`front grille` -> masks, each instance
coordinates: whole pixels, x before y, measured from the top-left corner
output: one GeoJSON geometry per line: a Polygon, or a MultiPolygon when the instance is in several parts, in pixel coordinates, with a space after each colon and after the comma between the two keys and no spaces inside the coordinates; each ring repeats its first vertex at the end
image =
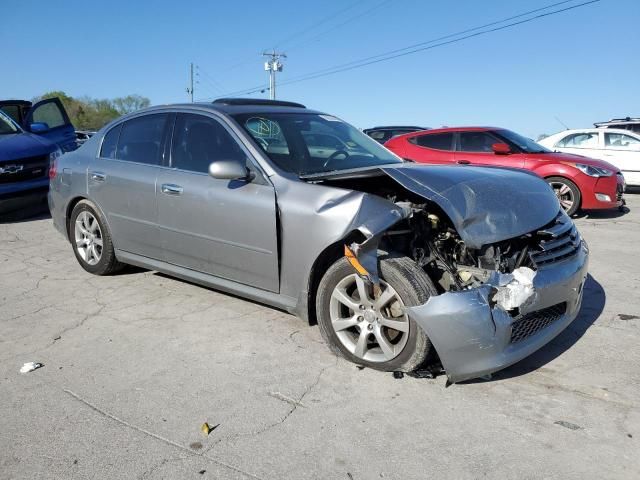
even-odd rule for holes
{"type": "Polygon", "coordinates": [[[556,262],[571,257],[577,253],[581,244],[581,238],[575,226],[571,220],[564,212],[560,212],[553,222],[534,233],[538,241],[537,247],[532,250],[529,255],[531,260],[537,267],[556,262]]]}
{"type": "Polygon", "coordinates": [[[550,325],[562,317],[566,311],[566,301],[537,311],[528,313],[516,319],[512,326],[510,343],[517,343],[537,333],[550,325]]]}
{"type": "Polygon", "coordinates": [[[44,177],[48,175],[48,170],[49,164],[47,155],[42,156],[37,156],[8,161],[0,162],[0,184],[12,183],[36,179],[44,177]]]}

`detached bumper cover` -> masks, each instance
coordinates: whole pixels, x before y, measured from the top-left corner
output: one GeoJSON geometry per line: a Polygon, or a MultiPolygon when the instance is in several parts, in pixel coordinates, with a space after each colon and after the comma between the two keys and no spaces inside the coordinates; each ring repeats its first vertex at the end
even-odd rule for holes
{"type": "Polygon", "coordinates": [[[535,293],[531,301],[522,306],[518,315],[514,317],[498,306],[490,306],[490,299],[493,295],[492,290],[499,285],[485,284],[478,288],[457,292],[450,292],[430,298],[427,303],[407,309],[408,314],[425,332],[434,346],[450,381],[458,382],[482,376],[504,368],[521,360],[548,343],[568,326],[579,314],[588,265],[588,248],[583,241],[581,247],[572,257],[539,269],[532,281],[535,293]]]}

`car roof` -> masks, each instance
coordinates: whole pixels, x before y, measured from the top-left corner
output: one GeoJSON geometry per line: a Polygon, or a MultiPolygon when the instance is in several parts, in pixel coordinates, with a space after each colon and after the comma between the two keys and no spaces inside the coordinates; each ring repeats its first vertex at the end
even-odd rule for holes
{"type": "Polygon", "coordinates": [[[554,135],[564,134],[583,133],[581,132],[588,133],[598,133],[600,132],[611,133],[630,134],[638,137],[638,133],[627,129],[617,128],[605,128],[607,129],[599,128],[585,128],[583,129],[569,129],[558,132],[554,135]]]}
{"type": "Polygon", "coordinates": [[[173,108],[216,111],[230,115],[248,113],[295,113],[322,114],[322,112],[309,109],[300,103],[281,101],[272,101],[264,99],[219,99],[213,102],[178,103],[154,106],[135,112],[137,114],[173,108]]]}
{"type": "Polygon", "coordinates": [[[393,130],[402,129],[423,130],[427,130],[430,128],[426,127],[412,126],[408,126],[404,125],[406,126],[378,126],[370,128],[364,129],[366,131],[382,130],[386,130],[390,129],[393,130]]]}
{"type": "Polygon", "coordinates": [[[429,134],[442,133],[456,132],[475,131],[481,131],[504,130],[500,127],[480,126],[472,126],[470,127],[447,127],[430,129],[425,132],[429,134]]]}
{"type": "Polygon", "coordinates": [[[627,117],[623,118],[612,119],[602,122],[597,122],[593,124],[597,127],[620,124],[636,124],[640,123],[640,118],[627,117]]]}

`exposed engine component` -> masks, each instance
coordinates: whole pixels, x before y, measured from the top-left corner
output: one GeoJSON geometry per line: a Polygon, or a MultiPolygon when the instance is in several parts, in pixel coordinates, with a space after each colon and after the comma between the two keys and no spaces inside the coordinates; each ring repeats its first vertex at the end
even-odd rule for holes
{"type": "Polygon", "coordinates": [[[531,235],[525,235],[519,238],[485,246],[480,249],[469,249],[448,220],[435,206],[427,203],[419,204],[406,201],[396,201],[392,198],[398,206],[408,213],[406,220],[398,224],[383,236],[381,246],[383,250],[403,251],[411,255],[420,266],[425,269],[443,291],[462,290],[475,287],[488,281],[492,274],[497,273],[508,274],[521,267],[535,268],[527,255],[531,241],[531,235]]]}

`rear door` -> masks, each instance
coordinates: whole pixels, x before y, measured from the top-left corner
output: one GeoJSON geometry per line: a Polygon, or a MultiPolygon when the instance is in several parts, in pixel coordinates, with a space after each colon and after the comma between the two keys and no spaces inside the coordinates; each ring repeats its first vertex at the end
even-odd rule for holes
{"type": "Polygon", "coordinates": [[[38,102],[32,106],[26,116],[24,128],[28,131],[44,137],[56,144],[65,152],[75,150],[77,146],[75,135],[75,130],[61,102],[58,98],[52,98],[38,102]],[[32,125],[34,123],[41,124],[39,129],[32,125]]]}
{"type": "Polygon", "coordinates": [[[178,113],[175,123],[171,153],[171,168],[163,169],[158,178],[158,216],[165,262],[274,292],[279,290],[275,192],[273,187],[258,171],[252,181],[215,179],[208,174],[209,165],[216,160],[237,160],[246,163],[249,168],[254,168],[248,159],[248,154],[240,144],[234,134],[219,121],[209,116],[189,113],[178,113]]]}
{"type": "Polygon", "coordinates": [[[504,141],[485,131],[466,131],[457,133],[455,159],[456,163],[465,164],[500,166],[519,168],[524,167],[524,156],[518,153],[505,155],[498,155],[493,152],[492,145],[496,143],[504,143],[504,141]]]}
{"type": "Polygon", "coordinates": [[[88,185],[90,198],[96,202],[106,216],[117,249],[155,259],[162,259],[157,223],[156,181],[165,157],[165,143],[169,126],[170,113],[158,113],[139,116],[117,125],[109,130],[104,137],[99,154],[91,163],[88,174],[88,185]]]}
{"type": "Polygon", "coordinates": [[[640,139],[627,134],[604,131],[604,144],[603,159],[616,166],[622,171],[628,185],[640,185],[640,139]]]}

